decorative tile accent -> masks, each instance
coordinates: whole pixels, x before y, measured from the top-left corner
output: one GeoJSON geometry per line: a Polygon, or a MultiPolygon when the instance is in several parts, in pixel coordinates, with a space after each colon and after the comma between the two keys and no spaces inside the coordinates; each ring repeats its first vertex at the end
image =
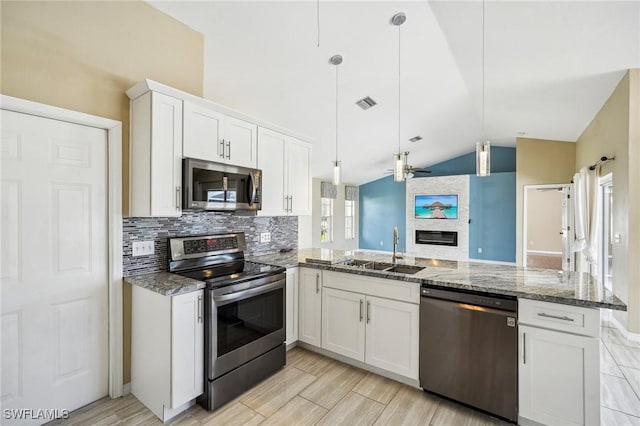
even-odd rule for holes
{"type": "Polygon", "coordinates": [[[448,176],[408,179],[406,186],[406,251],[423,257],[453,260],[467,260],[469,251],[469,192],[470,184],[468,175],[461,175],[457,176],[448,176]],[[415,219],[415,195],[458,195],[458,219],[447,220],[431,219],[415,219]],[[415,230],[446,231],[454,231],[458,233],[458,243],[457,247],[419,244],[415,244],[415,230]]]}
{"type": "Polygon", "coordinates": [[[163,271],[167,269],[167,238],[177,236],[203,235],[230,232],[244,232],[247,244],[246,255],[252,256],[277,253],[279,249],[288,248],[297,249],[298,233],[298,218],[294,216],[272,217],[250,216],[240,216],[229,213],[184,211],[182,217],[174,218],[123,218],[123,275],[128,276],[163,271]],[[132,242],[137,241],[154,241],[155,255],[132,257],[132,242]],[[260,232],[271,232],[271,241],[267,243],[260,243],[260,232]]]}

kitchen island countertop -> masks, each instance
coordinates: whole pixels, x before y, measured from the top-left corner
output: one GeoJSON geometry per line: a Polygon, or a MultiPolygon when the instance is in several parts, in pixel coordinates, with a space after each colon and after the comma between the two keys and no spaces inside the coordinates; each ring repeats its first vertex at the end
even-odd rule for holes
{"type": "Polygon", "coordinates": [[[351,259],[385,262],[391,262],[391,255],[364,251],[349,251],[322,249],[302,249],[284,253],[280,253],[250,257],[251,261],[286,267],[301,266],[410,282],[440,287],[511,296],[577,306],[611,309],[624,311],[628,308],[623,302],[597,280],[586,273],[570,272],[532,268],[526,268],[505,264],[465,261],[457,261],[409,257],[398,260],[398,264],[421,266],[426,268],[413,275],[373,270],[340,265],[340,262],[351,259]]]}

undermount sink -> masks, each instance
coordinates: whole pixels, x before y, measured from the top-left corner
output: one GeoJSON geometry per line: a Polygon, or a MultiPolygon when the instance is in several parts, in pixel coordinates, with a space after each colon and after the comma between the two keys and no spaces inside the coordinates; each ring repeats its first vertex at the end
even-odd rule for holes
{"type": "Polygon", "coordinates": [[[375,270],[379,271],[400,273],[405,274],[414,274],[424,269],[423,267],[408,265],[401,265],[390,263],[355,259],[352,259],[339,263],[339,265],[353,267],[361,269],[375,270]]]}

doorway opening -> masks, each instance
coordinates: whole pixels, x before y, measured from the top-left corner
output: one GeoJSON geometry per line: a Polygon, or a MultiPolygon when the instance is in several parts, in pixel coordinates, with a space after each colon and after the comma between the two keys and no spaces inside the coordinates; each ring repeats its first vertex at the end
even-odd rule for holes
{"type": "Polygon", "coordinates": [[[570,248],[571,215],[571,184],[550,184],[548,185],[525,185],[524,196],[523,239],[523,267],[571,271],[574,270],[574,260],[570,248]]]}
{"type": "Polygon", "coordinates": [[[602,230],[599,243],[599,258],[598,265],[601,265],[599,277],[604,286],[612,291],[613,271],[613,245],[615,238],[613,230],[613,186],[612,175],[608,174],[600,179],[600,184],[598,188],[601,192],[602,205],[598,207],[602,209],[601,219],[602,221],[600,228],[602,230]]]}

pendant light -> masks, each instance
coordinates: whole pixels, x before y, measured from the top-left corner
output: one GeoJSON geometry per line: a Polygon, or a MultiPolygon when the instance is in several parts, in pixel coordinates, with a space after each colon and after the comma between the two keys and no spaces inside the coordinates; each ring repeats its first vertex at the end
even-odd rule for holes
{"type": "Polygon", "coordinates": [[[406,14],[402,12],[399,12],[392,17],[391,22],[393,25],[398,27],[398,153],[394,155],[394,163],[393,174],[395,182],[401,182],[405,180],[405,163],[403,160],[403,154],[401,150],[401,30],[401,26],[406,20],[406,14]]]}
{"type": "Polygon", "coordinates": [[[336,94],[335,98],[336,106],[335,110],[336,114],[335,127],[336,137],[335,135],[336,153],[336,158],[333,164],[333,184],[338,186],[341,182],[341,163],[338,159],[338,111],[339,99],[338,70],[338,66],[342,63],[343,59],[341,55],[335,55],[330,58],[330,63],[335,66],[336,74],[336,94]]]}
{"type": "Polygon", "coordinates": [[[483,0],[482,3],[482,108],[481,112],[482,118],[482,141],[476,143],[476,175],[483,177],[490,175],[490,141],[486,138],[485,129],[485,1],[483,0]]]}

